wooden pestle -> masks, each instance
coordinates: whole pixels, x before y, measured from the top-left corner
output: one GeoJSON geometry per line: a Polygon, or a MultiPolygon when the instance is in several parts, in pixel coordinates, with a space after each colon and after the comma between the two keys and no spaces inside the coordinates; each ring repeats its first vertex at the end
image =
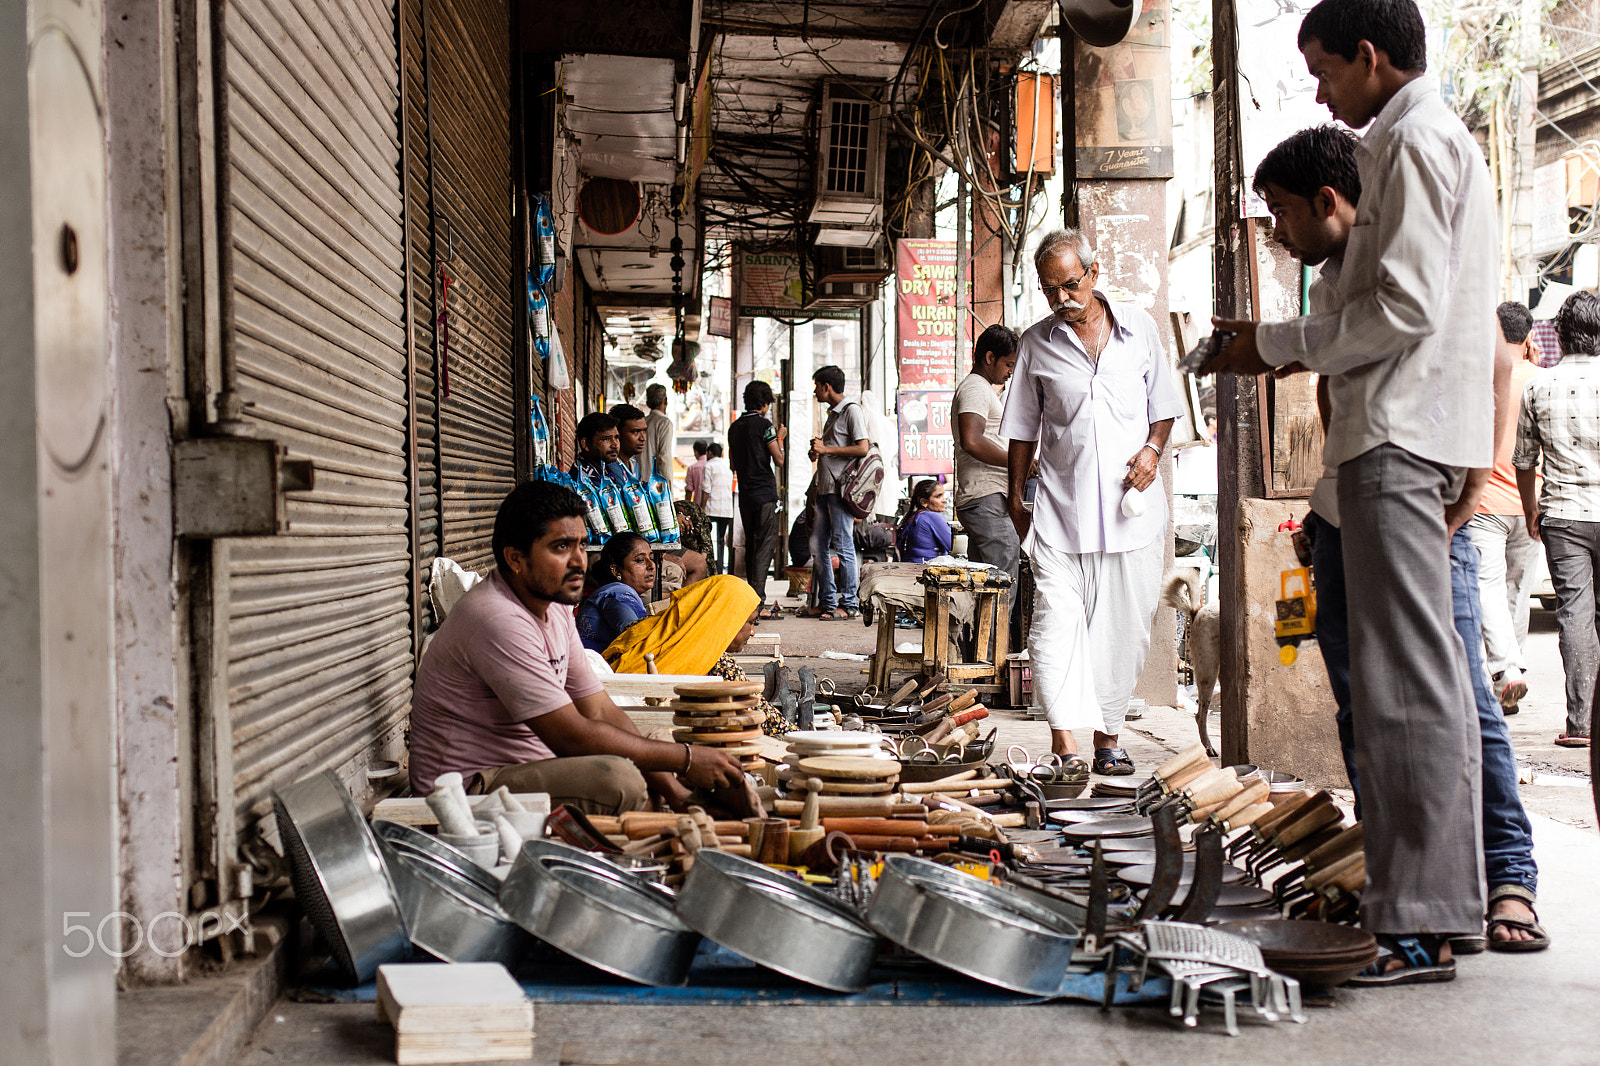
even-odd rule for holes
{"type": "Polygon", "coordinates": [[[814,843],[821,840],[827,831],[819,825],[821,792],[823,784],[819,778],[809,777],[802,782],[807,792],[799,827],[788,829],[787,861],[791,864],[798,864],[801,854],[814,843]]]}
{"type": "Polygon", "coordinates": [[[822,826],[827,832],[840,831],[853,836],[857,834],[918,837],[937,836],[958,836],[960,831],[950,826],[934,826],[924,821],[862,818],[830,818],[822,820],[822,826]]]}

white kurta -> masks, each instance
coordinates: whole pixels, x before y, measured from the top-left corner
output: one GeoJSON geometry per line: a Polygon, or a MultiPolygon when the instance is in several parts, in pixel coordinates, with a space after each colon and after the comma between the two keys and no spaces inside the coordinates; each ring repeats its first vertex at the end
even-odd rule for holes
{"type": "Polygon", "coordinates": [[[1168,508],[1159,481],[1148,494],[1144,514],[1129,518],[1120,510],[1128,464],[1148,438],[1150,424],[1181,415],[1183,407],[1154,320],[1140,308],[1106,301],[1114,320],[1099,362],[1091,359],[1072,330],[1053,315],[1025,332],[1000,431],[1004,438],[1038,441],[1039,479],[1027,549],[1035,580],[1035,608],[1028,638],[1035,705],[1046,711],[1052,729],[1094,728],[1112,736],[1121,731],[1128,703],[1147,656],[1164,555],[1168,508]]]}

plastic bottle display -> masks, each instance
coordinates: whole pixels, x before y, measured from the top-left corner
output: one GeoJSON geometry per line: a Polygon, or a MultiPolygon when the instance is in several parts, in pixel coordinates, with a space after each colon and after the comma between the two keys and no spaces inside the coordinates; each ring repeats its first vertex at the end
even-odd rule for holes
{"type": "Polygon", "coordinates": [[[612,532],[619,532],[630,528],[628,514],[624,507],[621,491],[610,478],[603,478],[598,489],[603,505],[608,526],[612,532]]]}
{"type": "Polygon", "coordinates": [[[661,542],[673,542],[678,540],[678,527],[676,514],[673,505],[670,486],[666,480],[658,471],[651,475],[648,487],[651,505],[654,511],[656,525],[661,535],[661,542]]]}
{"type": "Polygon", "coordinates": [[[592,486],[579,481],[577,485],[577,491],[584,501],[586,506],[585,520],[589,531],[589,541],[593,544],[604,544],[612,531],[608,524],[605,507],[600,495],[592,486]]]}
{"type": "Polygon", "coordinates": [[[531,271],[528,282],[528,308],[530,328],[533,334],[535,350],[542,359],[549,355],[550,318],[548,301],[543,292],[534,284],[531,271]]]}
{"type": "Polygon", "coordinates": [[[552,215],[547,197],[543,194],[538,194],[534,199],[533,220],[535,245],[537,253],[536,282],[541,289],[549,285],[554,278],[555,268],[555,234],[552,215]]]}
{"type": "MultiPolygon", "coordinates": [[[[535,465],[540,466],[548,465],[550,456],[549,452],[550,438],[548,423],[544,413],[542,399],[536,394],[530,396],[530,421],[535,465]]],[[[549,477],[542,480],[555,480],[549,477]]]]}
{"type": "Polygon", "coordinates": [[[633,530],[654,544],[662,538],[656,527],[650,501],[642,487],[635,481],[630,479],[621,489],[626,503],[633,530]]]}

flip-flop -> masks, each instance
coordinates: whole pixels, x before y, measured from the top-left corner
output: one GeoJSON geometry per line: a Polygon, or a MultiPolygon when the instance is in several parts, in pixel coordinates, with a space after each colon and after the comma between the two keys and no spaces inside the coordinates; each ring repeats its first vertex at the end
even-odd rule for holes
{"type": "Polygon", "coordinates": [[[1591,744],[1591,739],[1588,735],[1580,736],[1561,734],[1554,741],[1555,745],[1567,748],[1588,748],[1591,744]]]}
{"type": "Polygon", "coordinates": [[[1136,771],[1131,758],[1124,749],[1117,747],[1096,749],[1093,758],[1093,772],[1103,776],[1130,776],[1136,771]]]}
{"type": "Polygon", "coordinates": [[[783,608],[774,602],[773,604],[765,604],[760,607],[758,611],[758,620],[775,620],[783,617],[783,608]]]}

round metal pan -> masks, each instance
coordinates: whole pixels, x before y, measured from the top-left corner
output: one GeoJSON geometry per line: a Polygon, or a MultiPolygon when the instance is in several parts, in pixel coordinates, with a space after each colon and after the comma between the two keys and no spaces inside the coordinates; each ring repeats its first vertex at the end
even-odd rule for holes
{"type": "Polygon", "coordinates": [[[543,941],[594,967],[642,984],[658,986],[683,985],[700,937],[676,917],[666,893],[593,854],[552,841],[526,840],[499,892],[499,901],[514,922],[543,941]]]}
{"type": "MultiPolygon", "coordinates": [[[[1272,902],[1273,897],[1270,891],[1251,884],[1223,884],[1217,901],[1214,906],[1219,908],[1250,907],[1264,906],[1272,902]]],[[[1191,884],[1186,880],[1182,880],[1170,903],[1171,906],[1178,906],[1185,902],[1191,884]]]]}
{"type": "Polygon", "coordinates": [[[1051,811],[1066,811],[1070,810],[1089,811],[1113,811],[1122,808],[1132,811],[1131,800],[1118,797],[1082,797],[1078,798],[1053,800],[1048,804],[1051,811]]]}
{"type": "MultiPolygon", "coordinates": [[[[1153,883],[1156,868],[1152,859],[1148,864],[1131,865],[1117,871],[1115,875],[1118,879],[1131,886],[1146,887],[1153,883]]],[[[1244,882],[1248,875],[1246,871],[1233,866],[1224,866],[1222,873],[1222,881],[1223,885],[1238,884],[1244,882]]],[[[1180,884],[1189,884],[1192,880],[1196,866],[1193,858],[1186,856],[1180,880],[1180,884]]]]}
{"type": "MultiPolygon", "coordinates": [[[[1079,839],[1091,839],[1099,837],[1132,837],[1152,835],[1154,831],[1151,818],[1135,815],[1106,816],[1095,821],[1064,825],[1062,831],[1068,837],[1079,839]]],[[[1049,816],[1052,821],[1058,821],[1058,815],[1068,816],[1076,812],[1052,812],[1049,816]]]]}
{"type": "Polygon", "coordinates": [[[677,912],[684,921],[712,941],[784,975],[833,991],[850,992],[864,988],[879,943],[876,935],[846,904],[799,881],[745,858],[718,851],[701,850],[677,897],[677,912]]]}
{"type": "Polygon", "coordinates": [[[512,921],[496,901],[500,883],[459,850],[423,832],[403,824],[379,821],[372,827],[384,849],[413,945],[446,962],[499,962],[514,970],[532,945],[530,937],[512,921]]]}
{"type": "Polygon", "coordinates": [[[348,980],[357,984],[372,978],[380,964],[403,960],[411,951],[399,898],[377,841],[346,789],[331,771],[325,771],[272,793],[273,807],[297,900],[332,952],[333,958],[348,980]]]}
{"type": "Polygon", "coordinates": [[[1017,894],[935,863],[905,855],[890,855],[867,911],[867,920],[879,933],[910,951],[970,977],[1014,991],[1041,996],[1057,993],[1080,933],[1064,915],[1017,894]]]}

